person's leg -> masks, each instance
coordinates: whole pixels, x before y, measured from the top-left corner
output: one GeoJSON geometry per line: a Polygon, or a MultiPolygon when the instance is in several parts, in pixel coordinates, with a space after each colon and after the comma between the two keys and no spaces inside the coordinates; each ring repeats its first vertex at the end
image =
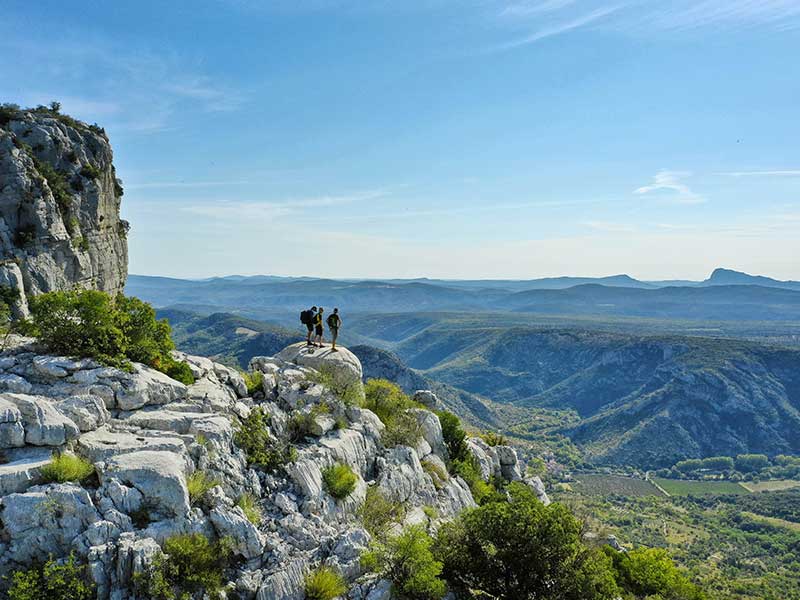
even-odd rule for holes
{"type": "Polygon", "coordinates": [[[312,345],[312,340],[313,326],[309,325],[307,325],[307,345],[312,345]]]}
{"type": "Polygon", "coordinates": [[[332,341],[332,351],[336,351],[336,343],[338,336],[338,326],[337,328],[333,328],[331,329],[332,341]]]}

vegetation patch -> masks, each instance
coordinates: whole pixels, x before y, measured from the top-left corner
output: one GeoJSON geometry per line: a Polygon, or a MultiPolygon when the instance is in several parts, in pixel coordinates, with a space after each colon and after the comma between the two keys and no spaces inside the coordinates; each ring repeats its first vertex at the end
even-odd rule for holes
{"type": "Polygon", "coordinates": [[[252,494],[246,493],[238,497],[236,505],[242,509],[248,521],[257,526],[263,521],[263,514],[258,504],[258,499],[252,494]]]}
{"type": "Polygon", "coordinates": [[[569,482],[571,487],[582,494],[603,496],[614,495],[621,495],[630,497],[649,496],[663,496],[663,492],[649,481],[643,479],[619,475],[614,475],[595,473],[574,473],[572,481],[569,482]]]}
{"type": "Polygon", "coordinates": [[[341,575],[329,567],[322,566],[316,569],[309,574],[305,581],[305,600],[331,600],[345,594],[347,590],[346,584],[341,575]]]}
{"type": "Polygon", "coordinates": [[[751,493],[737,482],[708,480],[679,480],[659,478],[653,480],[670,495],[681,496],[723,495],[732,494],[738,495],[751,493]]]}
{"type": "Polygon", "coordinates": [[[363,399],[361,385],[360,381],[355,381],[350,375],[343,370],[338,370],[327,365],[323,365],[319,371],[310,377],[311,381],[322,385],[328,389],[341,401],[347,406],[356,406],[360,405],[363,399]]]}
{"type": "Polygon", "coordinates": [[[95,473],[93,465],[84,459],[75,455],[63,453],[64,454],[54,454],[50,463],[43,466],[40,470],[40,474],[45,483],[62,483],[71,482],[80,483],[86,480],[95,473]]]}
{"type": "Polygon", "coordinates": [[[188,366],[175,360],[169,353],[175,348],[170,336],[170,326],[166,320],[156,320],[153,308],[148,304],[136,298],[119,295],[115,298],[103,292],[90,290],[48,292],[30,299],[31,320],[22,325],[23,331],[37,337],[49,352],[62,355],[93,358],[107,365],[131,370],[131,361],[144,363],[186,384],[194,383],[194,379],[188,366]]]}
{"type": "Polygon", "coordinates": [[[219,485],[218,480],[212,477],[203,471],[198,470],[188,476],[186,481],[191,505],[201,502],[207,492],[219,485]]]}
{"type": "Polygon", "coordinates": [[[10,586],[6,594],[7,600],[91,600],[96,598],[96,592],[87,571],[86,566],[77,563],[71,553],[65,561],[56,561],[51,559],[40,565],[35,565],[27,569],[14,571],[9,578],[10,586]]]}
{"type": "Polygon", "coordinates": [[[358,477],[348,465],[341,463],[335,464],[322,470],[322,477],[325,490],[335,499],[340,500],[347,497],[355,490],[358,479],[358,477]]]}
{"type": "Polygon", "coordinates": [[[290,445],[275,438],[269,433],[269,418],[261,407],[255,407],[234,434],[234,443],[245,451],[249,465],[269,471],[276,471],[289,462],[295,460],[296,452],[290,445]]]}
{"type": "Polygon", "coordinates": [[[364,527],[375,539],[385,539],[394,525],[404,520],[406,509],[403,503],[390,500],[383,494],[377,486],[371,486],[367,489],[365,501],[359,511],[364,527]]]}
{"type": "Polygon", "coordinates": [[[248,395],[252,396],[258,392],[263,391],[263,383],[264,379],[262,371],[255,370],[250,372],[244,372],[242,375],[246,385],[248,395]]]}
{"type": "Polygon", "coordinates": [[[89,163],[82,165],[82,166],[79,172],[82,177],[89,179],[95,180],[101,178],[101,171],[94,164],[89,163]]]}
{"type": "Polygon", "coordinates": [[[434,542],[422,525],[414,525],[406,528],[400,535],[391,537],[383,543],[377,542],[373,544],[368,552],[362,555],[362,563],[365,568],[386,578],[392,582],[393,597],[411,600],[440,600],[446,592],[446,584],[441,577],[443,564],[435,559],[431,549],[434,542]]]}
{"type": "Polygon", "coordinates": [[[385,446],[390,447],[401,445],[415,447],[419,440],[421,433],[421,429],[415,415],[408,411],[412,408],[422,408],[402,391],[400,387],[386,379],[369,379],[364,388],[365,397],[363,406],[376,414],[386,427],[382,435],[382,441],[385,446]]]}
{"type": "Polygon", "coordinates": [[[155,559],[149,569],[136,576],[134,583],[138,595],[153,600],[192,600],[207,597],[216,597],[223,588],[223,573],[229,562],[232,555],[231,544],[226,538],[214,543],[201,534],[174,535],[166,539],[163,545],[163,554],[155,559]]]}

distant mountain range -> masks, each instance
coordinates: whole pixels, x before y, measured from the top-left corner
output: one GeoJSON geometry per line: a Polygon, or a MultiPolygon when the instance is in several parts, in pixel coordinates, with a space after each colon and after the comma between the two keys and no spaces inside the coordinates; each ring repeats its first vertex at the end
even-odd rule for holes
{"type": "Polygon", "coordinates": [[[235,276],[202,280],[187,280],[130,275],[125,291],[161,307],[183,307],[195,312],[231,312],[293,325],[293,314],[313,304],[330,308],[337,306],[350,313],[386,313],[432,311],[477,312],[525,312],[546,315],[575,315],[708,320],[800,320],[800,283],[776,280],[717,268],[704,282],[670,282],[677,285],[663,285],[658,282],[640,282],[625,275],[603,278],[554,278],[525,281],[368,280],[360,281],[260,276],[248,277],[235,276]]]}

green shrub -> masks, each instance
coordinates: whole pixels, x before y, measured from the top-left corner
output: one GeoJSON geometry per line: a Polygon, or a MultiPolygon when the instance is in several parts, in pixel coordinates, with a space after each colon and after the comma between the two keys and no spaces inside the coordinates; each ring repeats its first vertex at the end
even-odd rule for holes
{"type": "Polygon", "coordinates": [[[249,521],[256,526],[260,525],[263,518],[263,515],[257,501],[256,497],[246,492],[237,499],[236,505],[241,508],[249,521]]]}
{"type": "Polygon", "coordinates": [[[508,486],[512,501],[494,502],[464,512],[453,522],[443,525],[439,531],[433,553],[444,565],[443,574],[455,591],[489,597],[504,598],[571,599],[609,600],[620,596],[611,562],[602,552],[585,546],[582,537],[582,523],[561,504],[543,505],[531,489],[518,482],[508,486]]]}
{"type": "Polygon", "coordinates": [[[467,457],[468,451],[466,440],[466,433],[462,426],[459,418],[454,413],[447,411],[439,411],[436,413],[439,418],[441,424],[443,437],[451,461],[458,460],[462,460],[467,457]]]}
{"type": "Polygon", "coordinates": [[[202,471],[196,471],[187,477],[187,487],[191,504],[193,505],[201,501],[207,492],[219,485],[219,481],[202,471]]]}
{"type": "Polygon", "coordinates": [[[234,443],[245,451],[249,465],[261,468],[268,471],[274,471],[282,467],[287,463],[294,460],[295,452],[292,447],[272,437],[269,432],[269,418],[260,407],[255,407],[234,434],[234,443]]]}
{"type": "Polygon", "coordinates": [[[365,397],[363,406],[376,414],[386,427],[382,435],[382,441],[385,446],[390,447],[402,445],[415,447],[421,434],[421,429],[415,415],[408,412],[411,408],[419,408],[421,407],[404,393],[399,386],[385,379],[370,379],[364,387],[365,397]]]}
{"type": "Polygon", "coordinates": [[[77,564],[72,553],[65,562],[60,563],[50,559],[42,565],[37,565],[25,570],[14,571],[9,578],[11,583],[7,593],[8,600],[93,600],[96,596],[94,586],[89,577],[85,566],[77,564]]]}
{"type": "Polygon", "coordinates": [[[82,177],[89,179],[99,179],[101,175],[101,171],[94,165],[89,162],[81,167],[79,172],[82,177]]]}
{"type": "Polygon", "coordinates": [[[322,385],[331,391],[341,402],[347,406],[357,406],[363,401],[363,388],[361,382],[353,379],[351,375],[343,370],[338,370],[324,364],[319,371],[309,378],[314,382],[322,385]]]}
{"type": "Polygon", "coordinates": [[[316,569],[309,574],[305,581],[305,596],[306,600],[332,600],[337,597],[344,595],[347,591],[347,587],[345,582],[341,575],[329,567],[322,566],[316,569]]]}
{"type": "Polygon", "coordinates": [[[262,371],[255,370],[257,371],[247,372],[243,373],[243,378],[247,387],[247,392],[249,396],[253,396],[255,393],[263,390],[263,382],[264,380],[262,371]]]}
{"type": "Polygon", "coordinates": [[[36,226],[31,224],[29,225],[21,225],[17,227],[14,233],[14,242],[16,246],[24,247],[36,241],[36,226]]]}
{"type": "Polygon", "coordinates": [[[0,126],[7,125],[10,121],[18,118],[21,110],[19,105],[12,103],[2,103],[0,106],[0,126]]]}
{"type": "Polygon", "coordinates": [[[435,487],[438,490],[442,489],[448,480],[449,478],[446,470],[441,467],[437,464],[430,461],[425,460],[421,463],[424,471],[430,476],[435,487]]]}
{"type": "Polygon", "coordinates": [[[463,478],[469,487],[475,501],[480,505],[499,500],[504,500],[504,498],[492,484],[488,483],[482,479],[476,460],[471,455],[463,460],[453,461],[452,466],[452,473],[463,478]]]}
{"type": "Polygon", "coordinates": [[[362,565],[369,570],[378,573],[392,582],[392,594],[402,600],[438,600],[444,596],[446,589],[445,583],[440,577],[442,570],[442,563],[435,559],[431,551],[433,541],[421,525],[415,525],[406,528],[400,535],[390,538],[384,544],[376,543],[362,557],[362,565]]]}
{"type": "Polygon", "coordinates": [[[40,473],[43,479],[46,483],[60,483],[73,482],[80,483],[90,477],[94,472],[94,468],[92,464],[78,456],[70,454],[62,454],[58,455],[54,454],[50,463],[44,466],[40,469],[40,473]]]}
{"type": "Polygon", "coordinates": [[[625,553],[616,551],[607,546],[602,549],[609,557],[615,571],[618,584],[622,589],[638,598],[659,598],[663,600],[705,600],[708,596],[677,568],[664,549],[658,548],[638,548],[625,553]]]}
{"type": "Polygon", "coordinates": [[[507,442],[505,437],[501,434],[494,432],[482,432],[480,437],[485,441],[487,445],[491,446],[506,445],[507,442]]]}
{"type": "Polygon", "coordinates": [[[365,501],[359,510],[359,515],[362,520],[364,528],[376,539],[384,539],[395,524],[400,522],[404,519],[406,512],[405,506],[399,502],[392,501],[386,498],[377,486],[372,486],[367,489],[365,501]]]}
{"type": "Polygon", "coordinates": [[[149,569],[137,575],[134,580],[137,595],[156,600],[185,600],[216,596],[223,589],[223,573],[231,557],[230,541],[224,539],[214,544],[201,534],[189,534],[187,535],[176,535],[166,539],[163,546],[164,553],[155,559],[149,569]]]}
{"type": "Polygon", "coordinates": [[[322,477],[325,489],[332,497],[338,500],[342,499],[348,496],[355,490],[358,479],[357,475],[353,471],[349,466],[341,463],[338,463],[322,470],[322,477]]]}
{"type": "Polygon", "coordinates": [[[114,298],[103,292],[92,290],[48,292],[30,300],[31,320],[27,327],[51,353],[93,358],[107,365],[130,369],[130,361],[142,362],[188,384],[195,382],[188,365],[174,361],[169,352],[175,348],[170,336],[171,330],[167,320],[156,320],[154,308],[137,298],[120,295],[114,298]]]}

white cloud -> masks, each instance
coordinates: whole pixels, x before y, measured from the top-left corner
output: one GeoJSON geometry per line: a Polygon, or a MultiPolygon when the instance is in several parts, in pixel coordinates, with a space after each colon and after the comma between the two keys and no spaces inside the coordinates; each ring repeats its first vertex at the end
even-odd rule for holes
{"type": "Polygon", "coordinates": [[[655,175],[651,184],[637,188],[634,193],[640,195],[644,195],[662,191],[673,192],[669,197],[671,201],[681,204],[699,204],[707,201],[704,197],[692,191],[682,180],[691,176],[691,172],[686,172],[665,170],[661,170],[655,175]]]}

